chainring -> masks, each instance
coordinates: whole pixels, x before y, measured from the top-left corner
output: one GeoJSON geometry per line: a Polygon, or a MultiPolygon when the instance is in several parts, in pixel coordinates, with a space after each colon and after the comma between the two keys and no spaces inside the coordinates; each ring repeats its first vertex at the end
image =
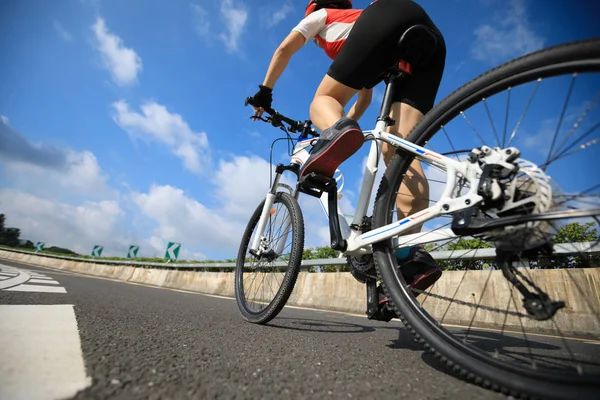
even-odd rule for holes
{"type": "Polygon", "coordinates": [[[372,254],[366,254],[359,256],[347,256],[347,262],[349,266],[350,271],[353,277],[361,283],[365,283],[370,280],[377,280],[377,275],[372,254]]]}
{"type": "MultiPolygon", "coordinates": [[[[366,254],[358,256],[346,256],[348,266],[353,277],[361,283],[367,283],[368,280],[375,281],[377,280],[377,273],[372,254],[366,254]]],[[[370,231],[372,228],[372,217],[368,216],[365,216],[360,226],[354,227],[363,233],[370,231]]]]}

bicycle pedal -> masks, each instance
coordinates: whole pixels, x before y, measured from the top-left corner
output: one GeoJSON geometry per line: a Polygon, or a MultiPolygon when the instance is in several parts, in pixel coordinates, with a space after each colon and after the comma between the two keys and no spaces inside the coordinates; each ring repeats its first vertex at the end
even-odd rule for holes
{"type": "Polygon", "coordinates": [[[336,190],[337,186],[337,182],[334,178],[316,174],[313,172],[303,177],[299,182],[298,187],[299,191],[315,197],[321,197],[323,192],[329,192],[332,190],[336,190]]]}

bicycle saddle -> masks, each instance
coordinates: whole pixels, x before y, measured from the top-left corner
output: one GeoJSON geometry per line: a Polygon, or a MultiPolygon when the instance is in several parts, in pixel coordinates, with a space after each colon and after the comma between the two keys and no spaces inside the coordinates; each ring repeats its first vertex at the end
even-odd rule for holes
{"type": "Polygon", "coordinates": [[[432,29],[424,25],[417,24],[412,26],[405,31],[398,43],[396,50],[397,59],[406,61],[414,67],[426,65],[437,48],[438,40],[438,34],[432,29]]]}

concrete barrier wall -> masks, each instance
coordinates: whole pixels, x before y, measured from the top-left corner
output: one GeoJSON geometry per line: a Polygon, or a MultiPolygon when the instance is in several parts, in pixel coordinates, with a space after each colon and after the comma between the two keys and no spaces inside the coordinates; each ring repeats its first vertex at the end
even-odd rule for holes
{"type": "MultiPolygon", "coordinates": [[[[485,326],[521,329],[521,324],[532,330],[556,333],[559,328],[562,333],[585,333],[596,337],[600,336],[600,268],[587,269],[545,270],[522,270],[523,274],[528,277],[554,300],[564,300],[568,305],[551,320],[540,322],[511,315],[510,313],[524,313],[520,293],[509,284],[500,271],[447,271],[432,289],[433,296],[420,296],[419,300],[427,311],[437,319],[448,324],[485,326]]],[[[0,258],[62,270],[142,284],[193,291],[230,297],[234,296],[234,273],[216,272],[181,271],[166,269],[150,269],[126,266],[114,266],[64,260],[0,250],[0,258]]],[[[288,303],[292,305],[364,314],[366,307],[366,289],[348,273],[327,273],[321,274],[301,272],[288,303]]]]}

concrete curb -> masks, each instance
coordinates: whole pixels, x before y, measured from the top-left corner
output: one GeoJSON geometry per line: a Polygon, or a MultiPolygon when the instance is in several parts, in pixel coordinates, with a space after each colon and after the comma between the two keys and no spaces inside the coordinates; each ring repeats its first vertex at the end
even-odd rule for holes
{"type": "MultiPolygon", "coordinates": [[[[443,322],[449,324],[500,327],[522,329],[521,325],[536,331],[557,332],[557,327],[565,334],[585,334],[600,338],[600,268],[553,270],[528,270],[524,273],[529,277],[553,299],[561,299],[567,302],[567,307],[560,311],[551,321],[537,321],[506,315],[504,311],[523,313],[521,297],[504,278],[501,271],[446,271],[431,292],[439,298],[420,296],[423,307],[438,320],[443,317],[443,322]]],[[[224,272],[208,272],[142,268],[127,266],[102,265],[91,262],[77,262],[0,250],[0,259],[12,260],[45,267],[141,284],[230,297],[234,297],[234,273],[224,272]]],[[[296,306],[364,314],[366,307],[366,287],[354,279],[350,273],[313,273],[301,272],[288,303],[296,306]]]]}

